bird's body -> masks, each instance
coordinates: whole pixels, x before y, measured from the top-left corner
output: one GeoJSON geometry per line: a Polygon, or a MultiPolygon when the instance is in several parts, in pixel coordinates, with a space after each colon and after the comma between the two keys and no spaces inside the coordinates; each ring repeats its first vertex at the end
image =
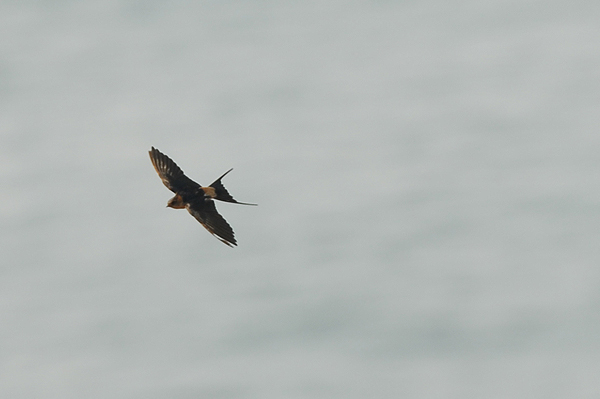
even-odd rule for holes
{"type": "Polygon", "coordinates": [[[167,207],[178,209],[186,209],[195,218],[212,234],[228,246],[233,246],[237,245],[232,228],[217,211],[213,199],[247,205],[257,205],[235,201],[222,184],[221,179],[233,169],[226,172],[208,187],[203,187],[187,177],[179,167],[169,157],[152,147],[149,153],[153,166],[166,187],[177,195],[168,201],[167,207]]]}

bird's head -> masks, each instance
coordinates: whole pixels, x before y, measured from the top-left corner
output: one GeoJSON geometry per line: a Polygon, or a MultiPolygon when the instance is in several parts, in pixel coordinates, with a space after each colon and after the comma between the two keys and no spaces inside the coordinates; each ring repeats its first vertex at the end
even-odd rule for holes
{"type": "Polygon", "coordinates": [[[171,198],[168,202],[167,207],[170,207],[176,209],[180,209],[185,208],[185,204],[182,198],[178,195],[174,196],[176,197],[171,198]]]}

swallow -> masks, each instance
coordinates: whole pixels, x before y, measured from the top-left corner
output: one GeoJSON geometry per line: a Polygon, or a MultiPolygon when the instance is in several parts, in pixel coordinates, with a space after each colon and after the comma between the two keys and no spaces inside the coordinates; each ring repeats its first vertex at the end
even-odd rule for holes
{"type": "Polygon", "coordinates": [[[226,245],[232,247],[237,245],[233,230],[227,222],[217,211],[214,200],[246,205],[256,206],[258,204],[239,202],[232,197],[220,181],[233,169],[228,170],[209,186],[203,187],[186,176],[173,160],[152,146],[149,155],[153,166],[165,186],[176,195],[168,201],[167,206],[176,209],[185,209],[214,236],[226,245]]]}

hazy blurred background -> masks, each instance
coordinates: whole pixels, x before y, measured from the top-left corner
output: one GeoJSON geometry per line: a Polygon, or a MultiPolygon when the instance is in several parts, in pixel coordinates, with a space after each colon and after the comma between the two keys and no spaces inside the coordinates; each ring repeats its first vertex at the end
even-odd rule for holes
{"type": "Polygon", "coordinates": [[[589,0],[341,1],[25,1],[0,1],[0,396],[4,398],[545,398],[597,398],[600,394],[600,157],[600,3],[589,0]],[[152,145],[171,156],[192,179],[206,185],[233,166],[224,183],[237,200],[260,203],[257,208],[218,203],[218,209],[235,229],[240,246],[232,250],[213,238],[186,212],[164,208],[171,194],[160,182],[146,154],[152,145]]]}

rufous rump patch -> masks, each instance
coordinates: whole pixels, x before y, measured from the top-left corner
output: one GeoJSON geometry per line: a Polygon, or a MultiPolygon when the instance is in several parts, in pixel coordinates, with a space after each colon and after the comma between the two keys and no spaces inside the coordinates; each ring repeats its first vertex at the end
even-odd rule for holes
{"type": "Polygon", "coordinates": [[[216,198],[216,192],[214,188],[212,187],[202,187],[202,189],[205,193],[208,196],[212,198],[216,198]]]}

